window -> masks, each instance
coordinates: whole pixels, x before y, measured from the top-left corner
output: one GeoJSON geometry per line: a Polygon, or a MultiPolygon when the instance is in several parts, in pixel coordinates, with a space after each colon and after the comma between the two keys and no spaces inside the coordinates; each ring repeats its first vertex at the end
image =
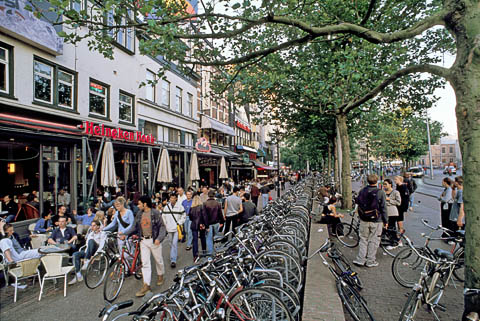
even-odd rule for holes
{"type": "Polygon", "coordinates": [[[133,96],[123,92],[119,92],[119,120],[125,122],[129,123],[133,123],[134,122],[134,118],[133,114],[134,108],[133,102],[134,100],[133,96]]]}
{"type": "Polygon", "coordinates": [[[147,69],[146,76],[146,99],[151,101],[154,102],[156,101],[156,86],[154,83],[150,83],[150,82],[154,82],[156,77],[154,73],[148,70],[147,69]]]}
{"type": "Polygon", "coordinates": [[[75,108],[75,88],[76,84],[75,73],[67,70],[57,65],[46,62],[38,58],[34,59],[34,101],[38,103],[51,105],[55,107],[59,107],[74,110],[75,108]]]}
{"type": "Polygon", "coordinates": [[[446,153],[446,151],[445,147],[442,147],[442,153],[446,153]]]}
{"type": "Polygon", "coordinates": [[[182,89],[178,87],[176,87],[175,104],[175,111],[182,113],[182,89]]]}
{"type": "Polygon", "coordinates": [[[74,75],[63,71],[58,71],[58,105],[64,107],[69,108],[73,108],[74,94],[74,75]]]}
{"type": "Polygon", "coordinates": [[[170,82],[166,81],[167,80],[162,80],[162,86],[161,103],[165,106],[170,106],[170,82]]]}
{"type": "Polygon", "coordinates": [[[106,118],[109,116],[108,113],[109,94],[108,90],[109,90],[107,86],[96,81],[91,80],[89,87],[89,109],[90,113],[94,116],[98,116],[106,118]]]}
{"type": "Polygon", "coordinates": [[[84,0],[71,0],[70,3],[70,7],[71,9],[76,11],[79,12],[82,10],[85,10],[84,6],[85,4],[84,0]]]}
{"type": "Polygon", "coordinates": [[[452,154],[453,152],[453,147],[449,147],[449,153],[452,154]]]}
{"type": "Polygon", "coordinates": [[[34,65],[34,96],[35,100],[37,100],[48,103],[53,104],[53,67],[44,63],[35,60],[34,65]]]}
{"type": "Polygon", "coordinates": [[[193,117],[193,95],[189,93],[187,95],[187,115],[193,117]]]}
{"type": "Polygon", "coordinates": [[[13,90],[11,90],[11,85],[13,85],[13,81],[9,77],[14,74],[10,70],[10,68],[13,68],[13,63],[12,65],[11,59],[13,56],[12,51],[12,47],[8,46],[2,46],[2,43],[0,43],[0,93],[9,95],[13,95],[13,90]]]}
{"type": "Polygon", "coordinates": [[[173,143],[180,144],[180,131],[172,128],[168,128],[168,142],[173,143]]]}
{"type": "MultiPolygon", "coordinates": [[[[107,32],[109,36],[113,39],[114,42],[124,48],[133,53],[135,51],[134,44],[134,28],[110,28],[107,32]]],[[[108,26],[125,25],[129,23],[132,18],[132,14],[131,10],[128,10],[128,16],[120,19],[118,25],[115,21],[114,14],[114,9],[111,9],[106,16],[106,22],[108,26]]]]}

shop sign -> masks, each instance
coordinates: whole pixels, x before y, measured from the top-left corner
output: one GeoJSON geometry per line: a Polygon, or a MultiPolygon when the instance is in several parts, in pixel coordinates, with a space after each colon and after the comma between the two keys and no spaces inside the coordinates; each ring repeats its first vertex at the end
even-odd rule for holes
{"type": "Polygon", "coordinates": [[[200,167],[214,167],[218,166],[218,162],[217,158],[203,157],[198,157],[198,163],[200,167]]]}
{"type": "Polygon", "coordinates": [[[123,140],[131,142],[154,144],[155,142],[155,137],[152,135],[144,135],[141,131],[136,131],[136,132],[123,130],[119,128],[110,128],[103,125],[105,124],[97,125],[91,122],[85,121],[83,125],[79,127],[84,129],[83,135],[88,135],[111,138],[117,140],[123,140]]]}
{"type": "Polygon", "coordinates": [[[239,121],[236,121],[236,126],[239,128],[244,130],[248,132],[251,132],[251,130],[248,126],[243,124],[239,121]]]}
{"type": "Polygon", "coordinates": [[[250,160],[250,157],[248,153],[243,153],[242,156],[242,160],[244,164],[249,164],[250,160]]]}
{"type": "Polygon", "coordinates": [[[195,145],[195,149],[200,152],[207,153],[211,152],[211,145],[205,137],[200,137],[197,141],[195,145]]]}

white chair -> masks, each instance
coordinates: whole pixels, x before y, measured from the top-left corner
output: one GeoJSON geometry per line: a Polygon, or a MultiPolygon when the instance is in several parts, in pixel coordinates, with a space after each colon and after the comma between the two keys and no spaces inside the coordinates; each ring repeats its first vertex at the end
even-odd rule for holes
{"type": "Polygon", "coordinates": [[[33,249],[37,249],[45,245],[46,242],[48,238],[49,237],[45,234],[32,234],[31,237],[31,244],[33,249]]]}
{"type": "MultiPolygon", "coordinates": [[[[17,266],[9,269],[8,274],[14,277],[15,281],[15,286],[14,301],[15,303],[17,299],[18,285],[18,281],[32,277],[34,278],[38,276],[40,282],[40,274],[38,268],[40,264],[40,259],[36,258],[37,259],[29,259],[16,262],[17,266]]],[[[34,280],[33,283],[34,285],[34,280]]]]}
{"type": "Polygon", "coordinates": [[[69,266],[63,267],[62,264],[63,255],[54,253],[55,254],[49,254],[41,258],[41,260],[45,268],[46,272],[41,281],[40,287],[40,291],[39,300],[40,301],[42,296],[45,280],[49,279],[53,279],[64,278],[64,297],[66,296],[67,282],[67,277],[68,273],[74,269],[74,266],[69,266]]]}
{"type": "Polygon", "coordinates": [[[34,234],[34,229],[36,225],[36,223],[32,223],[28,225],[28,229],[30,232],[30,234],[34,234]]]}
{"type": "Polygon", "coordinates": [[[8,271],[9,267],[8,263],[5,258],[3,253],[0,252],[0,270],[4,272],[3,273],[5,281],[5,285],[8,286],[9,277],[8,275],[8,271]]]}

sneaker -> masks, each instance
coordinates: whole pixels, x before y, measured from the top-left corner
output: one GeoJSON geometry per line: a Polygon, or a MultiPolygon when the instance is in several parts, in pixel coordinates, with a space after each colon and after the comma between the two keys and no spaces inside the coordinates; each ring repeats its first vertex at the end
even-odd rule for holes
{"type": "Polygon", "coordinates": [[[454,241],[450,241],[449,240],[448,245],[453,245],[456,243],[454,241]]]}
{"type": "Polygon", "coordinates": [[[77,283],[78,281],[77,282],[77,278],[75,275],[70,282],[69,281],[68,285],[73,285],[77,283]]]}
{"type": "Polygon", "coordinates": [[[399,247],[403,247],[403,242],[400,240],[398,244],[399,247]]]}
{"type": "Polygon", "coordinates": [[[361,262],[357,260],[353,260],[352,262],[354,262],[352,263],[358,266],[363,266],[366,264],[363,262],[361,262]]]}
{"type": "Polygon", "coordinates": [[[175,268],[176,266],[176,262],[171,262],[171,268],[175,268]]]}
{"type": "Polygon", "coordinates": [[[77,278],[77,282],[82,282],[84,279],[82,275],[78,275],[76,276],[77,278]]]}
{"type": "Polygon", "coordinates": [[[192,249],[192,247],[191,246],[187,246],[186,249],[188,251],[192,249]]]}
{"type": "Polygon", "coordinates": [[[91,260],[85,260],[84,264],[82,265],[81,270],[86,270],[90,261],[91,260]]]}
{"type": "Polygon", "coordinates": [[[379,263],[375,261],[375,262],[366,263],[366,266],[370,268],[379,266],[379,263]]]}
{"type": "MultiPolygon", "coordinates": [[[[22,289],[22,290],[26,288],[27,288],[27,284],[20,284],[20,282],[17,286],[18,289],[22,289]]],[[[15,287],[15,284],[11,284],[12,287],[15,287]]]]}
{"type": "Polygon", "coordinates": [[[396,249],[399,245],[391,246],[393,245],[390,245],[386,246],[386,249],[389,251],[396,249]]]}
{"type": "Polygon", "coordinates": [[[157,284],[156,282],[157,286],[161,286],[164,282],[164,279],[163,275],[158,275],[157,282],[157,284]]]}

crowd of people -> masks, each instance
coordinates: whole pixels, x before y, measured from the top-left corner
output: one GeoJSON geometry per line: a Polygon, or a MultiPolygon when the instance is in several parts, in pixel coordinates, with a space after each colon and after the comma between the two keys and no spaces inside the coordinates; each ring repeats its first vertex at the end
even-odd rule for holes
{"type": "MultiPolygon", "coordinates": [[[[178,256],[185,254],[179,253],[178,242],[186,242],[186,251],[192,251],[193,259],[197,260],[200,255],[211,255],[214,251],[214,237],[229,232],[258,214],[257,206],[265,207],[272,198],[271,191],[276,182],[254,180],[238,186],[230,180],[215,189],[203,185],[197,190],[171,186],[166,190],[151,196],[132,193],[127,199],[119,192],[109,197],[100,194],[90,206],[81,215],[74,209],[70,210],[70,200],[65,191],[58,198],[63,202],[58,204],[57,214],[47,210],[36,223],[31,236],[45,235],[47,244],[53,246],[62,246],[67,248],[75,268],[75,274],[68,284],[74,284],[83,280],[82,271],[86,269],[91,258],[99,251],[103,249],[107,236],[107,232],[117,232],[119,250],[124,246],[133,253],[133,247],[130,241],[133,237],[139,240],[142,265],[143,286],[135,295],[144,296],[151,288],[152,276],[151,255],[154,259],[157,273],[157,285],[163,284],[165,269],[162,246],[169,246],[169,266],[175,269],[178,256]]],[[[0,224],[0,247],[8,262],[41,257],[38,249],[26,249],[29,238],[23,240],[14,234],[12,225],[3,220],[0,224]]],[[[8,197],[5,200],[7,207],[10,201],[8,197]]],[[[278,185],[285,187],[280,181],[278,185]]]]}

